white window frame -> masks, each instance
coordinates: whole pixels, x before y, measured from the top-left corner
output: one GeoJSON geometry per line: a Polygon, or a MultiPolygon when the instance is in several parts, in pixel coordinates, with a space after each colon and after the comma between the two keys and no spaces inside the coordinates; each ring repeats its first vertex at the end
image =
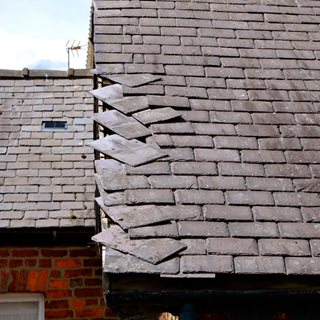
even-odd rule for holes
{"type": "Polygon", "coordinates": [[[22,302],[20,303],[27,302],[37,302],[38,304],[38,320],[45,320],[44,298],[43,294],[32,293],[7,293],[3,294],[0,294],[0,305],[1,307],[1,303],[17,303],[22,302]]]}

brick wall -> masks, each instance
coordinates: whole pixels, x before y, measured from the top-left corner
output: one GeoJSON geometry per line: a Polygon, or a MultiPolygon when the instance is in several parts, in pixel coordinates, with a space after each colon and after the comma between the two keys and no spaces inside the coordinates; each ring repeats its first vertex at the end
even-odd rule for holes
{"type": "Polygon", "coordinates": [[[95,248],[85,247],[34,247],[22,248],[12,247],[0,248],[0,293],[42,293],[45,298],[45,319],[86,319],[90,320],[107,319],[116,319],[105,306],[103,301],[101,259],[95,248]]]}
{"type": "MultiPolygon", "coordinates": [[[[93,150],[86,145],[93,139],[93,126],[91,117],[93,113],[93,99],[89,93],[93,85],[93,81],[88,70],[88,74],[86,78],[70,78],[66,77],[61,79],[39,78],[14,79],[0,79],[0,228],[12,228],[93,226],[95,224],[93,211],[94,201],[93,150]],[[44,131],[42,127],[42,121],[66,121],[68,125],[68,130],[44,131]]],[[[37,75],[37,70],[32,72],[37,75]]]]}

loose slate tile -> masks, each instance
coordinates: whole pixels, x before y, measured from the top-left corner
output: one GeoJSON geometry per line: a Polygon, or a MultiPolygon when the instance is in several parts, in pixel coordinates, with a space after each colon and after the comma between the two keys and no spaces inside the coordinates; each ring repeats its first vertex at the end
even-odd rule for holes
{"type": "Polygon", "coordinates": [[[133,114],[133,117],[139,121],[145,124],[148,124],[155,123],[172,119],[181,116],[182,114],[173,109],[169,107],[166,108],[152,109],[151,109],[143,111],[136,113],[133,114]]]}
{"type": "Polygon", "coordinates": [[[137,258],[131,255],[122,253],[118,251],[114,250],[110,248],[105,248],[105,262],[103,266],[103,271],[109,273],[142,273],[157,274],[161,273],[170,274],[175,274],[179,272],[179,258],[172,259],[168,261],[163,262],[156,265],[152,264],[137,258]]]}
{"type": "Polygon", "coordinates": [[[125,74],[121,75],[117,74],[118,75],[112,75],[104,76],[108,79],[115,82],[125,85],[129,87],[136,87],[147,84],[148,83],[156,81],[161,79],[161,77],[150,74],[125,74]]]}
{"type": "Polygon", "coordinates": [[[98,99],[104,101],[102,102],[108,103],[109,101],[123,98],[123,95],[122,86],[118,84],[114,84],[114,85],[107,86],[90,91],[91,94],[98,99]]]}
{"type": "Polygon", "coordinates": [[[147,109],[149,108],[148,100],[147,97],[143,96],[134,96],[130,97],[125,97],[121,99],[113,100],[108,102],[109,105],[125,114],[129,114],[135,112],[147,109]]]}
{"type": "Polygon", "coordinates": [[[116,226],[109,226],[111,227],[94,236],[91,238],[95,241],[113,249],[132,255],[140,259],[148,262],[153,264],[157,264],[169,257],[182,250],[187,246],[176,240],[164,238],[166,239],[133,240],[131,240],[128,235],[120,227],[116,226]]]}
{"type": "Polygon", "coordinates": [[[143,206],[119,206],[107,208],[107,214],[110,218],[121,226],[125,230],[132,228],[144,226],[161,222],[167,221],[171,218],[167,215],[163,214],[161,210],[157,206],[153,205],[145,205],[143,206]]]}
{"type": "Polygon", "coordinates": [[[165,153],[149,145],[143,143],[135,139],[128,140],[118,135],[111,135],[94,141],[88,144],[88,145],[97,150],[113,158],[132,166],[136,166],[144,164],[156,159],[166,156],[165,153]]]}
{"type": "Polygon", "coordinates": [[[122,136],[127,139],[131,139],[151,135],[150,129],[148,129],[139,122],[132,118],[133,117],[128,117],[124,115],[118,111],[114,110],[110,111],[107,111],[99,113],[93,116],[93,119],[103,126],[122,136]]]}

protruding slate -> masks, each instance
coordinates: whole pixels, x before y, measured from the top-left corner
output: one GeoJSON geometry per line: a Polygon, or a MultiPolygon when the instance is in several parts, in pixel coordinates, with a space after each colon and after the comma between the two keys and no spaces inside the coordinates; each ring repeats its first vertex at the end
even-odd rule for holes
{"type": "Polygon", "coordinates": [[[135,139],[128,140],[118,135],[111,135],[94,141],[89,144],[89,146],[113,158],[132,166],[136,166],[147,163],[153,160],[166,156],[165,153],[149,145],[143,143],[135,139]]]}
{"type": "Polygon", "coordinates": [[[150,74],[126,74],[120,75],[116,74],[118,75],[112,75],[104,76],[108,79],[121,84],[125,85],[129,87],[136,87],[147,84],[148,83],[156,81],[161,79],[161,77],[150,74]]]}
{"type": "Polygon", "coordinates": [[[132,114],[134,118],[145,124],[149,124],[168,120],[181,116],[182,114],[169,107],[165,108],[153,109],[151,109],[132,114]]]}
{"type": "Polygon", "coordinates": [[[94,239],[93,240],[113,249],[132,255],[138,258],[153,264],[157,264],[176,253],[186,248],[187,246],[176,240],[170,239],[159,239],[137,240],[130,240],[129,236],[118,226],[112,226],[91,238],[94,239]]]}
{"type": "Polygon", "coordinates": [[[98,113],[92,118],[103,126],[124,137],[124,138],[129,139],[147,136],[152,134],[149,129],[148,129],[139,122],[132,118],[133,117],[128,117],[124,115],[118,111],[114,110],[98,113]]]}
{"type": "Polygon", "coordinates": [[[90,91],[91,94],[98,99],[104,101],[102,102],[108,103],[109,101],[123,98],[123,95],[122,86],[118,84],[114,84],[114,85],[107,86],[90,91]]]}
{"type": "Polygon", "coordinates": [[[108,104],[112,107],[120,111],[125,114],[129,114],[135,112],[147,109],[149,108],[148,100],[147,97],[143,96],[133,96],[131,97],[125,97],[121,99],[109,101],[108,104]]]}
{"type": "Polygon", "coordinates": [[[119,206],[110,208],[106,208],[107,214],[110,218],[121,226],[124,230],[131,228],[139,227],[157,223],[167,221],[169,220],[169,216],[163,213],[157,206],[153,205],[145,205],[143,206],[119,206]]]}
{"type": "Polygon", "coordinates": [[[152,264],[137,258],[131,255],[122,253],[118,251],[114,250],[110,248],[105,248],[105,258],[108,263],[104,263],[103,267],[103,271],[109,273],[142,273],[157,274],[161,273],[171,274],[175,274],[179,272],[179,259],[177,258],[173,259],[160,263],[156,265],[152,264]]]}

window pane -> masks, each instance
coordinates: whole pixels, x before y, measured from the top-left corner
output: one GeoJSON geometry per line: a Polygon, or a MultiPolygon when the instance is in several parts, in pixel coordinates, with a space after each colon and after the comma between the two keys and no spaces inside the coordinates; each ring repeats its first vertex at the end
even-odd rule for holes
{"type": "Polygon", "coordinates": [[[0,320],[38,320],[38,302],[11,302],[9,303],[0,303],[0,320]]]}

